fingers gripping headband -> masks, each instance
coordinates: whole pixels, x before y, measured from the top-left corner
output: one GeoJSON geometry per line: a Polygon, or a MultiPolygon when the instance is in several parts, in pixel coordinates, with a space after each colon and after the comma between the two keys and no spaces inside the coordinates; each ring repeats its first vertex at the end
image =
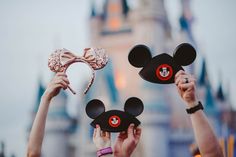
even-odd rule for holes
{"type": "MultiPolygon", "coordinates": [[[[84,63],[88,65],[92,72],[92,75],[89,83],[87,87],[84,92],[84,94],[86,94],[91,86],[94,80],[95,76],[95,70],[97,70],[101,69],[106,65],[108,61],[108,57],[104,49],[100,48],[88,48],[84,49],[84,53],[83,56],[77,56],[68,50],[64,48],[63,49],[59,49],[55,50],[55,52],[51,54],[48,60],[48,66],[50,69],[52,71],[57,73],[58,72],[63,72],[65,73],[69,66],[74,63],[79,62],[80,62],[84,63]]],[[[75,94],[76,94],[74,90],[69,86],[68,87],[74,95],[75,94]]]]}

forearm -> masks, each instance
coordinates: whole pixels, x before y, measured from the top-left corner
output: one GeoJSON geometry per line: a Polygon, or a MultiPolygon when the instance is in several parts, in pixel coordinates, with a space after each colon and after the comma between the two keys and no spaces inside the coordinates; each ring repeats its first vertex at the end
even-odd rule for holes
{"type": "Polygon", "coordinates": [[[30,133],[28,145],[28,152],[27,150],[28,157],[35,156],[40,156],[41,150],[44,134],[46,122],[47,115],[50,101],[51,100],[48,95],[44,93],[44,94],[41,98],[41,100],[38,111],[37,113],[30,133]]]}
{"type": "MultiPolygon", "coordinates": [[[[201,110],[197,110],[190,114],[190,116],[193,128],[196,141],[200,151],[201,156],[206,157],[223,157],[223,154],[217,139],[203,111],[201,110]]],[[[181,70],[175,75],[175,83],[177,86],[178,91],[181,97],[187,104],[188,108],[192,108],[200,104],[198,104],[195,90],[195,86],[196,80],[193,76],[188,74],[181,70]]]]}
{"type": "Polygon", "coordinates": [[[204,157],[223,157],[223,154],[221,150],[220,146],[216,137],[203,111],[201,110],[198,111],[190,115],[191,120],[195,136],[195,138],[201,154],[204,157]]]}

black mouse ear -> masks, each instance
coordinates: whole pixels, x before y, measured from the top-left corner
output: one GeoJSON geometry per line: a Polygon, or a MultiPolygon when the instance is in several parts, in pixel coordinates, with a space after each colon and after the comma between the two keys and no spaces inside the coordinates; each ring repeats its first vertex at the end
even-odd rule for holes
{"type": "Polygon", "coordinates": [[[187,43],[183,43],[178,46],[177,46],[173,55],[174,61],[178,64],[184,66],[191,64],[195,59],[196,57],[196,51],[193,46],[187,43]]]}
{"type": "Polygon", "coordinates": [[[143,103],[139,98],[135,97],[132,97],[127,100],[126,101],[124,107],[124,111],[129,113],[130,114],[134,116],[136,116],[140,115],[143,111],[144,108],[143,103]]]}
{"type": "Polygon", "coordinates": [[[104,112],[105,112],[105,107],[102,101],[101,101],[97,99],[92,99],[94,100],[89,101],[86,107],[86,112],[89,117],[93,119],[94,119],[104,112]]]}
{"type": "Polygon", "coordinates": [[[135,66],[133,67],[139,67],[137,68],[144,67],[152,58],[151,53],[148,47],[144,45],[137,45],[133,47],[130,52],[128,56],[128,59],[131,65],[135,66]]]}

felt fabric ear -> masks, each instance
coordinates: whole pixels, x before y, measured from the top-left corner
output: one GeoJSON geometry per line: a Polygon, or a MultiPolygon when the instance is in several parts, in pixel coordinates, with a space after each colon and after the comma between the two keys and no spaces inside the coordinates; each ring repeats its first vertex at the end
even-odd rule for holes
{"type": "Polygon", "coordinates": [[[178,46],[177,46],[173,55],[173,58],[175,62],[176,63],[183,66],[186,66],[190,64],[195,60],[196,56],[196,49],[195,51],[194,47],[187,43],[183,43],[178,46]]]}
{"type": "Polygon", "coordinates": [[[135,97],[132,97],[128,99],[125,103],[124,107],[124,111],[129,113],[130,114],[134,116],[136,116],[140,115],[143,111],[144,108],[143,103],[139,98],[135,97]]]}
{"type": "Polygon", "coordinates": [[[152,59],[139,73],[139,74],[141,77],[143,79],[149,82],[155,83],[166,84],[174,83],[174,78],[175,74],[180,70],[184,70],[183,69],[180,65],[175,64],[173,60],[173,57],[168,54],[164,53],[162,53],[152,58],[152,59]]]}
{"type": "Polygon", "coordinates": [[[105,112],[105,107],[102,101],[101,101],[97,99],[94,99],[89,102],[88,103],[86,107],[86,112],[89,117],[93,119],[94,119],[104,112],[105,112]]]}
{"type": "Polygon", "coordinates": [[[128,59],[131,65],[133,65],[133,66],[138,68],[143,67],[152,59],[151,53],[148,47],[144,45],[137,45],[133,47],[130,52],[128,56],[128,59]]]}

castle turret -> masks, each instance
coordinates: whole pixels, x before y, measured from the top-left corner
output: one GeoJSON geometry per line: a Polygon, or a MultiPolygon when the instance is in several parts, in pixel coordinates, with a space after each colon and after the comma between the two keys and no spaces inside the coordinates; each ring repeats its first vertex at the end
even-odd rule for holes
{"type": "Polygon", "coordinates": [[[40,104],[41,98],[45,90],[45,87],[43,86],[41,78],[39,78],[38,81],[38,87],[36,95],[36,99],[35,103],[31,112],[31,120],[29,124],[27,129],[28,133],[29,133],[32,127],[33,123],[34,120],[40,104]]]}
{"type": "Polygon", "coordinates": [[[133,30],[134,32],[134,37],[135,43],[141,43],[146,44],[151,47],[154,52],[161,53],[165,52],[168,53],[169,47],[169,40],[171,40],[171,27],[168,18],[165,5],[164,0],[142,0],[138,8],[133,11],[130,18],[132,19],[133,30]]]}
{"type": "Polygon", "coordinates": [[[212,88],[211,83],[209,80],[207,69],[206,62],[205,58],[203,58],[202,65],[201,69],[200,74],[197,81],[198,87],[198,96],[200,97],[205,109],[204,110],[204,111],[207,115],[211,124],[214,128],[215,131],[217,135],[220,135],[220,110],[219,105],[218,105],[216,100],[215,99],[215,95],[212,93],[214,92],[212,88]]]}
{"type": "Polygon", "coordinates": [[[220,82],[218,86],[218,88],[216,94],[216,98],[221,101],[225,101],[225,96],[223,90],[222,83],[220,82]]]}
{"type": "Polygon", "coordinates": [[[192,27],[193,17],[190,4],[191,4],[190,1],[192,0],[181,0],[182,12],[181,16],[180,16],[179,20],[181,31],[185,34],[186,38],[190,42],[195,46],[196,46],[196,45],[192,32],[192,27]]]}
{"type": "Polygon", "coordinates": [[[203,58],[200,71],[198,77],[196,78],[198,78],[196,82],[197,82],[198,88],[198,94],[200,98],[201,98],[205,97],[205,93],[206,93],[205,87],[207,86],[209,82],[208,79],[208,75],[207,71],[206,62],[205,58],[203,58]]]}
{"type": "Polygon", "coordinates": [[[4,142],[1,141],[0,145],[1,143],[0,148],[0,157],[5,157],[5,146],[4,142]]]}
{"type": "Polygon", "coordinates": [[[206,66],[206,62],[205,57],[202,62],[202,65],[199,77],[197,78],[199,78],[197,82],[199,86],[203,86],[207,84],[208,82],[208,76],[206,66]]]}

